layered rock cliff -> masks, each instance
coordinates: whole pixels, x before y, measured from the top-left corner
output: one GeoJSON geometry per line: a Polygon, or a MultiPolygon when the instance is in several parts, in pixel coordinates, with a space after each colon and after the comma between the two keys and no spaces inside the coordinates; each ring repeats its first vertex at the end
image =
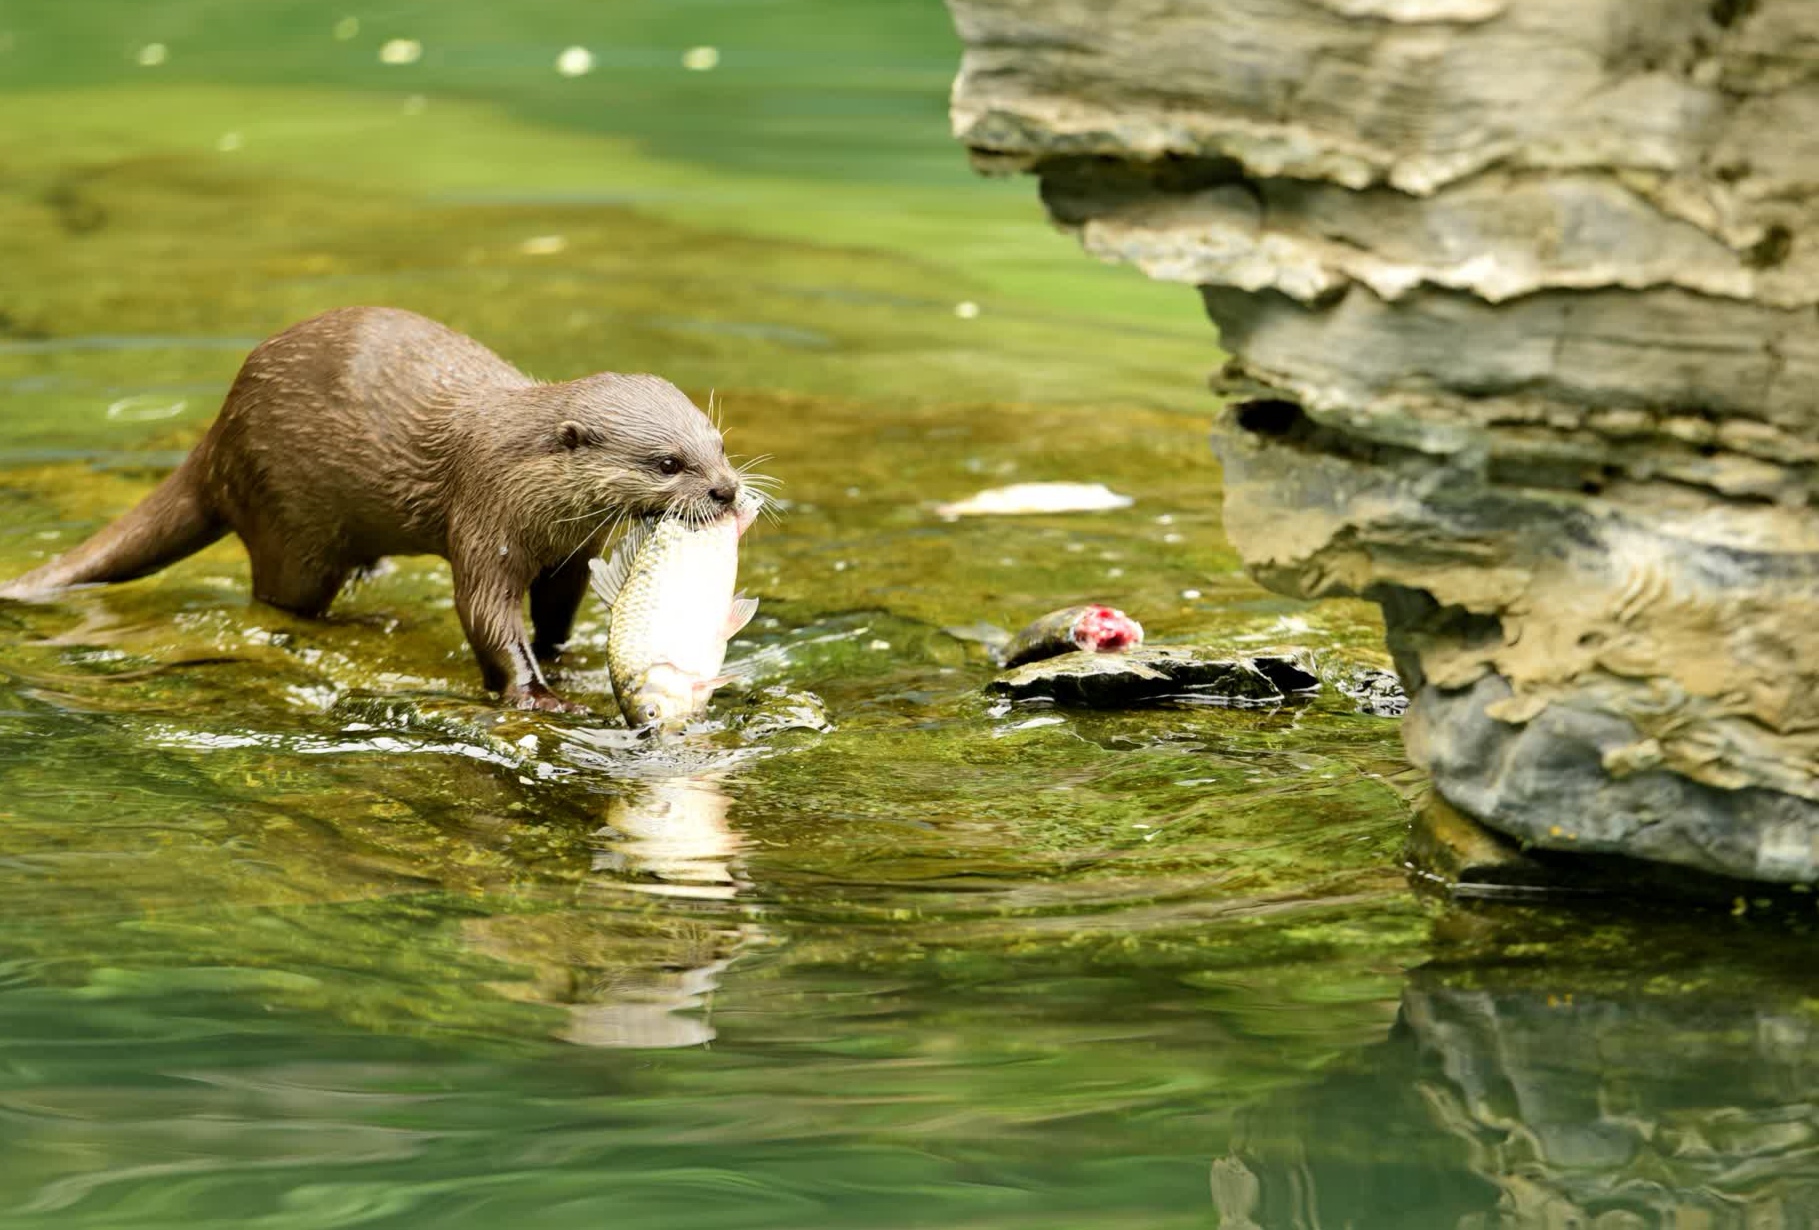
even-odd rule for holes
{"type": "Polygon", "coordinates": [[[951,106],[955,130],[983,171],[1036,173],[1048,211],[1093,253],[1199,289],[1231,360],[1213,381],[1227,401],[1214,442],[1225,465],[1227,531],[1263,583],[1301,597],[1357,593],[1382,604],[1396,661],[1415,700],[1405,726],[1409,750],[1452,803],[1496,828],[1546,848],[1616,852],[1769,881],[1819,881],[1819,157],[1819,5],[1803,0],[957,0],[948,0],[967,49],[951,106]]]}

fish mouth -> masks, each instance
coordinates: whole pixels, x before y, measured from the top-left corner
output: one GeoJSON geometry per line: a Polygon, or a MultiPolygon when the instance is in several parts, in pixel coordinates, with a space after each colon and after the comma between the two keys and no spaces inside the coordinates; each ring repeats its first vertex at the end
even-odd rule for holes
{"type": "Polygon", "coordinates": [[[668,513],[693,528],[707,528],[731,518],[740,537],[754,524],[764,507],[764,497],[749,488],[743,488],[731,505],[692,503],[683,509],[668,513]]]}
{"type": "Polygon", "coordinates": [[[728,512],[735,518],[738,536],[742,537],[757,519],[763,507],[763,498],[747,488],[728,512]]]}
{"type": "Polygon", "coordinates": [[[684,504],[656,508],[646,516],[651,520],[674,519],[692,528],[707,528],[729,518],[733,519],[741,536],[757,518],[763,507],[763,498],[746,487],[730,505],[713,500],[692,500],[684,504]]]}

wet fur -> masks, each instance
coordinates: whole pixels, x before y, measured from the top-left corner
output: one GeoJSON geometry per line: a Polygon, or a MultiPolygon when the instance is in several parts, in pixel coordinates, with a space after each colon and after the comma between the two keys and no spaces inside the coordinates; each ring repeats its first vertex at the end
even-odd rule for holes
{"type": "Polygon", "coordinates": [[[142,503],[75,549],[0,589],[0,597],[29,599],[75,584],[124,581],[156,571],[233,532],[249,550],[255,598],[302,615],[321,615],[350,577],[387,555],[434,554],[451,561],[458,613],[489,687],[523,707],[567,708],[547,686],[537,660],[553,657],[567,638],[589,577],[588,566],[623,518],[664,513],[706,521],[737,497],[741,476],[728,464],[719,430],[678,388],[654,376],[604,373],[554,385],[533,381],[479,343],[424,317],[392,308],[338,309],[298,324],[264,342],[249,355],[208,433],[181,465],[142,503]],[[687,467],[671,477],[657,469],[665,456],[679,457],[687,467]],[[535,640],[527,632],[523,607],[528,593],[535,640]]]}

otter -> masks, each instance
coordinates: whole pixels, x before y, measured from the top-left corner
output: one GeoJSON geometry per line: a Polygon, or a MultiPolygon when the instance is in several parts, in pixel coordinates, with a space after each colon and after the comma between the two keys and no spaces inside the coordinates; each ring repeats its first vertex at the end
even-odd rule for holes
{"type": "Polygon", "coordinates": [[[488,688],[515,708],[579,710],[550,689],[539,665],[559,655],[588,584],[589,566],[622,519],[663,514],[708,522],[736,503],[742,484],[714,424],[677,386],[655,376],[602,373],[558,384],[534,381],[478,342],[416,313],[383,307],[350,307],[326,312],[276,334],[251,351],[202,441],[141,503],[76,548],[0,589],[0,598],[34,598],[67,586],[130,580],[157,571],[233,531],[248,550],[255,599],[302,616],[323,615],[348,578],[389,555],[438,554],[451,564],[457,611],[488,688]],[[527,592],[534,637],[527,633],[524,609],[527,592]]]}

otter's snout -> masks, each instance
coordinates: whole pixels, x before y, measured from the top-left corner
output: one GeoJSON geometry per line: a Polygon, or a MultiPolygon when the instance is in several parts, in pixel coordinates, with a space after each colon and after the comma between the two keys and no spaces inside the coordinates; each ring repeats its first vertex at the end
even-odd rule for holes
{"type": "Polygon", "coordinates": [[[737,499],[739,492],[739,485],[736,480],[724,480],[709,488],[709,494],[712,499],[723,506],[731,506],[737,499]]]}

